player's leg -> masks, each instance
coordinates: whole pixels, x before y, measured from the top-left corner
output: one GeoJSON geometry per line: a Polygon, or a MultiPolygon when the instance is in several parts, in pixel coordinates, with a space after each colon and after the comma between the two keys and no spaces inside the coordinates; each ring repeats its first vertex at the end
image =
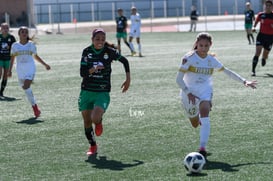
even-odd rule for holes
{"type": "Polygon", "coordinates": [[[87,155],[91,155],[97,153],[97,146],[95,138],[94,131],[92,125],[92,121],[91,117],[92,111],[94,107],[93,102],[93,96],[95,96],[91,93],[93,92],[81,90],[80,95],[78,101],[78,105],[80,113],[81,112],[83,120],[84,125],[84,129],[85,135],[89,143],[89,150],[87,151],[87,155]]]}
{"type": "Polygon", "coordinates": [[[209,114],[211,107],[211,102],[209,101],[202,101],[200,104],[199,108],[200,112],[200,125],[201,123],[200,131],[200,146],[199,151],[205,158],[207,153],[206,151],[206,147],[209,139],[210,133],[210,121],[209,114]]]}
{"type": "MultiPolygon", "coordinates": [[[[2,67],[1,62],[4,62],[0,60],[0,81],[2,77],[2,75],[3,65],[2,67]]],[[[3,96],[2,85],[1,87],[0,96],[2,97],[3,96]]],[[[2,80],[3,82],[3,79],[2,80]]]]}
{"type": "Polygon", "coordinates": [[[264,46],[263,50],[262,59],[261,65],[264,66],[266,65],[266,61],[268,57],[268,55],[271,49],[273,41],[273,37],[271,36],[269,36],[267,41],[265,41],[263,45],[264,45],[263,48],[264,46]]]}
{"type": "Polygon", "coordinates": [[[92,112],[91,117],[92,122],[95,124],[95,132],[97,136],[100,136],[102,133],[103,132],[102,119],[104,111],[105,110],[98,106],[95,106],[92,112]]]}
{"type": "MultiPolygon", "coordinates": [[[[5,61],[4,63],[3,72],[3,76],[1,84],[0,96],[3,96],[3,93],[6,87],[8,79],[8,73],[10,61],[5,61]]],[[[2,71],[0,71],[0,76],[2,75],[2,71]]],[[[2,69],[0,66],[0,70],[2,70],[2,69]]]]}
{"type": "Polygon", "coordinates": [[[139,57],[142,57],[142,47],[140,41],[140,37],[139,35],[136,39],[138,46],[139,53],[139,57]]]}
{"type": "Polygon", "coordinates": [[[120,38],[117,38],[118,48],[119,53],[121,54],[121,43],[120,38]]]}
{"type": "Polygon", "coordinates": [[[263,46],[261,45],[256,45],[256,51],[254,56],[252,60],[252,76],[256,76],[256,70],[255,70],[258,63],[258,60],[262,50],[263,46]]]}
{"type": "Polygon", "coordinates": [[[250,35],[250,31],[247,27],[246,31],[247,37],[247,41],[248,39],[249,44],[251,44],[250,35]]]}
{"type": "Polygon", "coordinates": [[[262,59],[262,63],[261,61],[262,66],[265,66],[266,65],[266,61],[268,57],[268,55],[270,51],[270,48],[269,50],[264,48],[263,50],[262,59]]]}
{"type": "Polygon", "coordinates": [[[190,121],[192,126],[195,128],[197,128],[200,124],[199,114],[198,116],[191,118],[189,118],[190,121]]]}
{"type": "Polygon", "coordinates": [[[96,154],[97,152],[97,146],[94,133],[92,125],[91,114],[92,114],[92,110],[85,110],[83,111],[82,112],[82,116],[84,123],[84,125],[85,135],[90,145],[88,152],[87,150],[87,155],[89,155],[96,154]]]}
{"type": "Polygon", "coordinates": [[[195,128],[197,128],[198,127],[200,123],[199,118],[199,100],[194,106],[193,104],[189,102],[187,95],[183,92],[182,92],[181,96],[182,100],[181,98],[182,107],[184,108],[186,114],[190,121],[192,126],[195,128]]]}
{"type": "Polygon", "coordinates": [[[130,50],[131,51],[132,51],[130,46],[127,40],[127,33],[125,33],[123,39],[123,40],[126,45],[130,50]]]}
{"type": "Polygon", "coordinates": [[[254,37],[252,31],[252,23],[249,29],[248,28],[249,34],[251,39],[253,44],[254,44],[254,37]]]}
{"type": "Polygon", "coordinates": [[[132,32],[130,32],[129,40],[129,44],[131,51],[132,56],[134,56],[136,54],[133,43],[132,42],[134,36],[132,32]]]}
{"type": "Polygon", "coordinates": [[[36,105],[36,100],[34,96],[33,92],[30,86],[31,86],[33,80],[31,79],[27,79],[23,80],[19,80],[20,83],[21,81],[22,87],[25,93],[27,98],[33,109],[34,114],[36,118],[40,116],[41,112],[37,104],[36,105]]]}
{"type": "Polygon", "coordinates": [[[106,110],[107,109],[110,102],[110,94],[107,92],[101,92],[96,94],[96,99],[94,103],[94,107],[92,111],[91,118],[92,121],[95,125],[95,132],[97,136],[99,136],[101,135],[103,131],[102,120],[103,115],[106,110]]]}
{"type": "Polygon", "coordinates": [[[193,20],[193,31],[196,32],[197,22],[197,20],[193,20]]]}

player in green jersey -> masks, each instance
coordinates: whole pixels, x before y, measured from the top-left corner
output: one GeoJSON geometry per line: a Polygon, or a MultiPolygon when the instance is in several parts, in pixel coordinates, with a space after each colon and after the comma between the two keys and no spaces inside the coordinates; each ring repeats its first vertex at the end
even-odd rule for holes
{"type": "Polygon", "coordinates": [[[127,30],[126,30],[128,25],[127,23],[127,19],[123,14],[123,9],[119,8],[117,11],[118,15],[116,18],[116,36],[118,44],[118,49],[120,54],[121,52],[121,38],[122,38],[124,42],[130,50],[132,54],[132,51],[129,44],[127,40],[127,30]]]}
{"type": "Polygon", "coordinates": [[[11,46],[16,40],[14,36],[9,33],[9,25],[6,23],[2,23],[1,25],[0,44],[0,80],[2,76],[2,79],[0,93],[0,97],[3,97],[3,93],[7,84],[8,75],[8,71],[9,69],[11,56],[10,55],[11,46]]]}
{"type": "Polygon", "coordinates": [[[79,110],[82,114],[82,116],[84,123],[85,133],[86,137],[89,142],[90,146],[89,150],[87,151],[87,155],[97,154],[97,146],[93,129],[93,123],[95,126],[95,135],[100,136],[103,130],[102,123],[102,117],[106,110],[110,102],[110,97],[109,93],[111,89],[111,71],[112,73],[111,65],[114,60],[117,60],[123,64],[126,74],[126,79],[122,85],[122,92],[126,92],[130,85],[130,72],[129,63],[127,59],[119,54],[116,50],[106,45],[106,35],[103,29],[99,28],[93,30],[92,35],[92,44],[88,47],[83,50],[82,55],[80,69],[80,74],[82,78],[81,89],[80,95],[78,100],[79,110]]]}
{"type": "Polygon", "coordinates": [[[255,20],[255,14],[253,10],[252,11],[250,2],[246,2],[246,9],[244,13],[245,15],[245,28],[247,36],[247,38],[250,45],[251,43],[251,39],[253,43],[254,45],[254,38],[252,32],[253,23],[255,20]]]}

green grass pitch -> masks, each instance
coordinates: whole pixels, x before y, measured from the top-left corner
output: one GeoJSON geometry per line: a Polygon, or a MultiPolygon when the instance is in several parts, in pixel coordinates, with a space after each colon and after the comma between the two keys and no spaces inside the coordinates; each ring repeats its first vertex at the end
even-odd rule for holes
{"type": "MultiPolygon", "coordinates": [[[[261,67],[260,62],[257,68],[257,77],[250,77],[251,64],[255,49],[255,45],[248,45],[244,31],[235,32],[210,32],[214,38],[211,50],[225,66],[235,71],[247,79],[253,79],[258,81],[258,88],[254,90],[245,87],[222,73],[214,73],[214,95],[211,115],[211,134],[207,150],[212,154],[208,158],[209,162],[205,167],[201,174],[196,176],[188,175],[182,164],[183,157],[190,152],[197,151],[199,143],[199,129],[192,128],[181,107],[178,87],[175,80],[181,56],[191,49],[197,33],[143,33],[141,38],[144,57],[129,57],[129,49],[122,44],[122,52],[129,59],[131,68],[131,87],[126,94],[121,93],[120,87],[125,78],[124,70],[121,64],[117,62],[113,63],[111,103],[104,117],[104,134],[96,139],[99,145],[98,156],[88,159],[85,153],[88,148],[88,144],[83,131],[83,122],[77,104],[81,81],[79,70],[82,49],[90,44],[90,34],[56,35],[40,35],[37,46],[39,55],[53,68],[47,72],[42,65],[37,64],[37,74],[32,88],[42,112],[41,117],[35,120],[31,108],[18,84],[15,69],[13,76],[9,81],[5,94],[6,99],[0,101],[0,181],[29,180],[72,180],[113,181],[152,180],[175,181],[192,180],[235,181],[272,180],[273,152],[272,92],[273,88],[273,57],[270,53],[266,67],[261,67]]],[[[114,33],[109,33],[106,38],[112,42],[116,42],[114,33]]]]}

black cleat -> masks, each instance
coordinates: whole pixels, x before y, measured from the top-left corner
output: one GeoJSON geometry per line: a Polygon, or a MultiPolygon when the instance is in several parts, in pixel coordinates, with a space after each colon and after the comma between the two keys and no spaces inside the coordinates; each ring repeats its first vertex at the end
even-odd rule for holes
{"type": "Polygon", "coordinates": [[[264,59],[262,59],[261,65],[264,66],[266,65],[266,60],[264,59]]]}
{"type": "Polygon", "coordinates": [[[198,152],[202,155],[203,155],[204,158],[207,159],[207,152],[205,150],[201,150],[198,152]]]}
{"type": "Polygon", "coordinates": [[[252,72],[251,76],[256,76],[255,72],[252,72]]]}

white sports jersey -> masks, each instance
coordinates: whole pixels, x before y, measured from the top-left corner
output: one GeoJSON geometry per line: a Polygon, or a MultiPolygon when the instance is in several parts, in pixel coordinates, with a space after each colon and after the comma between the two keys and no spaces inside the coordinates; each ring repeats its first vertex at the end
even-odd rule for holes
{"type": "Polygon", "coordinates": [[[139,13],[136,13],[136,15],[131,15],[130,19],[131,19],[130,34],[130,36],[137,37],[141,36],[140,35],[141,21],[141,17],[139,13]]]}
{"type": "Polygon", "coordinates": [[[24,45],[18,42],[14,43],[13,44],[11,48],[11,56],[16,56],[16,69],[18,76],[19,79],[23,79],[23,80],[27,79],[31,80],[35,77],[34,76],[36,69],[34,61],[33,55],[37,54],[37,52],[35,44],[33,42],[29,41],[26,45],[25,43],[24,45]]]}
{"type": "Polygon", "coordinates": [[[197,53],[194,51],[187,53],[183,58],[182,56],[182,62],[180,66],[180,71],[184,72],[185,74],[183,79],[190,92],[197,96],[202,100],[202,98],[206,98],[207,96],[212,94],[212,75],[215,69],[216,70],[220,70],[224,69],[223,65],[213,56],[211,55],[207,55],[207,57],[203,58],[199,57],[197,53]]]}

